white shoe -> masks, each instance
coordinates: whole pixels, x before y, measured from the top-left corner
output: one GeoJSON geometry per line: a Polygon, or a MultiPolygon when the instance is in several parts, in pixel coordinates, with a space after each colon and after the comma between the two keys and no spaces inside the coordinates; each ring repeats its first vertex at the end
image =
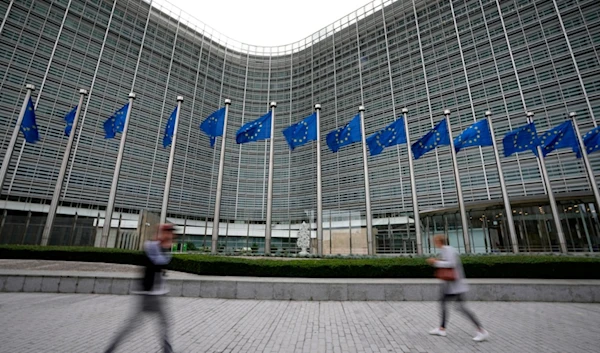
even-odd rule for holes
{"type": "Polygon", "coordinates": [[[485,330],[481,330],[483,331],[478,331],[476,335],[473,339],[474,341],[479,342],[486,340],[489,336],[489,333],[485,330]]]}
{"type": "Polygon", "coordinates": [[[435,335],[445,337],[447,336],[447,334],[445,330],[441,330],[440,328],[436,328],[429,331],[430,336],[431,335],[435,335]]]}

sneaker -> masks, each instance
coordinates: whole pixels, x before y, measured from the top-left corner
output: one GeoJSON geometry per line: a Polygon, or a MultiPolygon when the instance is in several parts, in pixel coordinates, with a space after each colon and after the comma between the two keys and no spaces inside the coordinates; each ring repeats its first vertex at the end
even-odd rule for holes
{"type": "Polygon", "coordinates": [[[486,340],[489,336],[489,333],[485,330],[481,330],[483,331],[478,331],[476,335],[473,339],[474,341],[479,342],[486,340]]]}
{"type": "Polygon", "coordinates": [[[447,335],[446,331],[439,328],[436,328],[430,331],[429,332],[430,335],[435,335],[439,336],[446,337],[447,335]]]}

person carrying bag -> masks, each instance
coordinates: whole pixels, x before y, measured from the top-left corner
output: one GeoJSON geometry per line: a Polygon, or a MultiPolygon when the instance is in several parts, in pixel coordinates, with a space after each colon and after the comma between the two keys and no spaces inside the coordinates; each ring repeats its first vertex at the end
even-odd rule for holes
{"type": "Polygon", "coordinates": [[[114,352],[122,341],[141,323],[140,318],[141,314],[154,314],[159,318],[160,330],[158,335],[161,341],[163,353],[174,353],[169,340],[169,329],[167,313],[164,297],[169,291],[164,278],[164,272],[171,259],[171,251],[173,240],[175,227],[172,223],[163,224],[158,227],[158,232],[155,239],[144,242],[145,263],[143,276],[139,280],[140,291],[132,291],[132,294],[139,294],[139,303],[137,309],[134,310],[130,318],[121,331],[117,333],[104,353],[110,353],[114,352]]]}
{"type": "Polygon", "coordinates": [[[435,276],[442,281],[441,288],[441,296],[440,300],[441,306],[441,325],[429,332],[432,335],[446,337],[446,321],[447,317],[446,306],[447,301],[451,299],[455,299],[459,309],[477,328],[477,332],[473,340],[479,342],[486,340],[490,334],[485,330],[472,312],[465,307],[463,295],[468,291],[468,286],[466,282],[463,267],[459,256],[456,250],[447,244],[447,239],[445,235],[435,235],[433,239],[435,246],[440,249],[440,259],[430,258],[426,261],[435,268],[435,276]]]}
{"type": "Polygon", "coordinates": [[[435,276],[439,279],[445,281],[455,281],[456,279],[456,271],[452,268],[437,268],[435,272],[435,276]]]}

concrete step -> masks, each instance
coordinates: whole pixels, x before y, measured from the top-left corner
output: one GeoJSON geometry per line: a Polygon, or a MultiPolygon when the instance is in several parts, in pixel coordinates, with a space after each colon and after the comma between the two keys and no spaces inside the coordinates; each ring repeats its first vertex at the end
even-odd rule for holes
{"type": "MultiPolygon", "coordinates": [[[[283,300],[346,301],[433,301],[439,298],[439,281],[435,279],[366,279],[290,278],[228,277],[205,276],[168,272],[169,296],[184,297],[238,299],[283,300]]],[[[137,288],[139,273],[115,273],[64,271],[57,272],[24,270],[0,270],[0,292],[88,293],[101,294],[127,295],[137,288]]],[[[600,280],[554,280],[532,279],[469,279],[470,292],[466,295],[469,300],[482,301],[519,301],[600,303],[600,280]]]]}

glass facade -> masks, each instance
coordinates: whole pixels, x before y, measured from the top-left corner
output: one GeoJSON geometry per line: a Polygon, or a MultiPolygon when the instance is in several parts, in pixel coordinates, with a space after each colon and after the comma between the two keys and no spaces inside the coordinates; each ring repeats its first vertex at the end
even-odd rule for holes
{"type": "MultiPolygon", "coordinates": [[[[273,245],[277,252],[295,251],[295,237],[303,220],[316,228],[316,143],[290,151],[280,131],[312,113],[314,104],[321,103],[321,135],[348,122],[364,104],[366,134],[372,134],[401,115],[401,108],[409,108],[408,123],[413,141],[443,119],[443,109],[451,109],[450,121],[455,135],[491,110],[498,142],[506,132],[525,123],[525,112],[533,110],[540,133],[562,122],[570,112],[576,111],[582,134],[597,125],[600,112],[600,8],[595,0],[581,1],[516,0],[496,1],[374,1],[306,38],[285,46],[257,47],[230,39],[176,8],[161,1],[129,0],[9,0],[0,2],[0,153],[5,153],[28,83],[37,86],[33,94],[41,140],[38,144],[25,144],[19,138],[2,191],[2,216],[0,242],[19,242],[7,238],[7,225],[28,217],[43,228],[44,206],[50,202],[66,142],[62,117],[77,103],[79,87],[88,89],[63,189],[60,213],[79,217],[56,225],[68,228],[87,217],[98,218],[106,206],[120,139],[104,140],[103,121],[126,102],[129,91],[138,94],[133,106],[116,200],[117,216],[137,215],[140,210],[160,212],[169,154],[161,142],[164,126],[179,94],[183,97],[169,206],[169,219],[187,226],[191,238],[199,246],[212,231],[220,142],[211,150],[208,139],[197,126],[227,98],[232,99],[227,130],[219,244],[233,251],[263,243],[267,201],[268,141],[236,145],[235,132],[243,124],[267,112],[270,101],[277,101],[273,193],[273,245]]],[[[360,144],[349,145],[333,155],[322,142],[324,253],[361,253],[366,250],[364,179],[360,144]]],[[[412,253],[416,251],[406,145],[400,145],[368,160],[377,253],[412,253]]],[[[497,169],[491,148],[469,148],[457,154],[462,187],[469,214],[474,252],[509,251],[497,169]]],[[[537,161],[533,154],[524,153],[501,159],[517,228],[521,251],[557,251],[557,241],[537,161]]],[[[582,162],[565,149],[546,157],[549,175],[561,207],[568,247],[574,251],[597,250],[600,234],[597,211],[582,162]]],[[[455,184],[449,149],[442,147],[414,162],[425,252],[433,232],[446,232],[462,248],[455,184]]],[[[94,242],[70,232],[53,231],[54,243],[94,242]]],[[[20,242],[35,243],[36,231],[24,231],[20,242]]],[[[600,159],[598,154],[589,156],[595,174],[600,175],[600,159]]]]}

